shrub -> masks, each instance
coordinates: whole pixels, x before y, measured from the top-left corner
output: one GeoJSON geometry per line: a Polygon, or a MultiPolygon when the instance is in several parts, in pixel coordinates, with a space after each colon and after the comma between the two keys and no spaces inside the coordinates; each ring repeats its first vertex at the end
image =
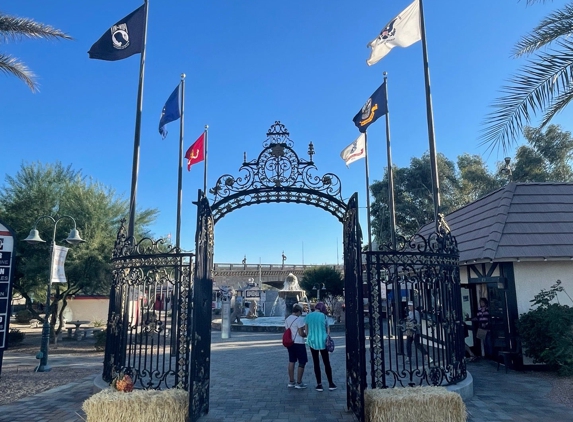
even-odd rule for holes
{"type": "Polygon", "coordinates": [[[16,313],[16,322],[24,324],[28,324],[32,318],[32,314],[29,310],[25,309],[21,310],[16,313]]]}
{"type": "Polygon", "coordinates": [[[536,363],[545,363],[551,368],[558,371],[559,375],[573,375],[573,308],[557,303],[551,303],[557,296],[558,292],[564,291],[559,280],[547,291],[542,289],[531,301],[536,308],[522,315],[519,319],[518,328],[524,348],[524,353],[536,363]]]}
{"type": "Polygon", "coordinates": [[[7,342],[8,346],[11,346],[22,343],[25,337],[25,333],[24,333],[17,329],[10,329],[10,330],[7,337],[7,342]]]}
{"type": "Polygon", "coordinates": [[[105,350],[106,342],[106,337],[107,335],[106,330],[101,330],[103,331],[94,332],[94,336],[96,340],[95,345],[94,344],[95,349],[99,351],[103,351],[105,350]]]}

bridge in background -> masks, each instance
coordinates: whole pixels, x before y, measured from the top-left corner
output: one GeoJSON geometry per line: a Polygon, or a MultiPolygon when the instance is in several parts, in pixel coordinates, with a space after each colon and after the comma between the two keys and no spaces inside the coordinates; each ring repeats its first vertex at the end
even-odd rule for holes
{"type": "Polygon", "coordinates": [[[225,286],[230,286],[236,288],[242,288],[247,286],[253,282],[257,284],[261,281],[263,285],[267,282],[275,286],[279,283],[283,283],[287,276],[291,273],[301,279],[306,270],[317,267],[326,266],[334,268],[343,274],[343,265],[326,264],[320,265],[301,265],[271,264],[215,263],[213,273],[214,285],[218,287],[225,286]]]}

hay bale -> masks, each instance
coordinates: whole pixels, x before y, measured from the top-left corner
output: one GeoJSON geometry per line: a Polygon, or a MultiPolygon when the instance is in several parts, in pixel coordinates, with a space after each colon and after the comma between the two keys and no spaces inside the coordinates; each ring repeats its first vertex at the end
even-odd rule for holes
{"type": "Polygon", "coordinates": [[[92,396],[82,403],[82,407],[87,417],[87,422],[135,421],[142,422],[185,422],[188,414],[188,392],[179,389],[159,390],[135,390],[129,393],[119,392],[110,388],[102,391],[92,396]]]}
{"type": "Polygon", "coordinates": [[[458,393],[452,392],[443,387],[412,387],[414,388],[365,389],[365,418],[367,422],[405,422],[414,421],[437,422],[466,422],[467,416],[465,404],[458,393]]]}

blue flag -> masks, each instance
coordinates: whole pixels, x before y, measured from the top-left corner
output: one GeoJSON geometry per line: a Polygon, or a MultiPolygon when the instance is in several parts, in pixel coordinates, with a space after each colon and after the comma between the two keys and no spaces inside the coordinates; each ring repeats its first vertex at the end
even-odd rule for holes
{"type": "Polygon", "coordinates": [[[386,114],[388,110],[386,95],[386,83],[384,82],[370,97],[366,102],[362,108],[353,119],[355,124],[361,133],[365,133],[369,125],[375,122],[380,117],[386,114]]]}
{"type": "Polygon", "coordinates": [[[96,43],[94,43],[88,52],[90,58],[95,59],[111,61],[115,61],[124,59],[138,53],[142,53],[144,46],[144,39],[146,12],[144,4],[133,12],[122,19],[112,26],[109,30],[104,33],[96,43]]]}
{"type": "Polygon", "coordinates": [[[179,84],[169,97],[166,102],[162,110],[159,125],[159,132],[164,140],[167,135],[167,130],[165,129],[165,125],[180,118],[181,116],[180,108],[179,103],[179,84]]]}

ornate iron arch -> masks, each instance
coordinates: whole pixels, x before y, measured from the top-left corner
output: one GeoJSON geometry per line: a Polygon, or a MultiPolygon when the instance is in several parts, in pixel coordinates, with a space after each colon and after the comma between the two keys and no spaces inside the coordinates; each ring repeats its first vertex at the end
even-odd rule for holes
{"type": "Polygon", "coordinates": [[[227,173],[218,179],[215,186],[208,191],[215,196],[211,207],[215,223],[227,214],[237,209],[247,206],[264,203],[277,203],[286,202],[301,203],[318,207],[323,209],[334,215],[342,223],[347,207],[341,196],[341,183],[339,177],[332,173],[327,173],[322,176],[315,176],[312,171],[317,169],[312,159],[315,152],[312,142],[310,142],[308,152],[310,159],[306,160],[299,158],[293,148],[294,144],[289,137],[289,133],[284,125],[277,121],[267,131],[267,137],[263,144],[263,149],[256,160],[247,161],[245,152],[243,163],[239,170],[242,174],[236,177],[227,173]]]}

